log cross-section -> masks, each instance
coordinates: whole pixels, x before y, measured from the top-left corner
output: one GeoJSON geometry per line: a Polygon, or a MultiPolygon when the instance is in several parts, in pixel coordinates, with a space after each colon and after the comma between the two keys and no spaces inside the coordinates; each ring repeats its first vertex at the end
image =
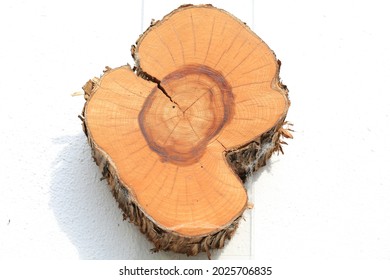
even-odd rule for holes
{"type": "Polygon", "coordinates": [[[86,102],[82,116],[84,129],[92,149],[93,157],[107,180],[126,218],[137,225],[155,245],[155,250],[167,250],[194,255],[204,250],[210,257],[210,249],[222,248],[226,240],[231,238],[244,211],[248,206],[247,194],[243,184],[247,176],[264,165],[273,152],[281,149],[281,138],[291,136],[283,127],[289,104],[287,89],[279,80],[280,63],[267,45],[242,22],[227,12],[208,5],[187,5],[180,7],[151,25],[132,48],[132,54],[135,60],[135,67],[123,66],[115,69],[107,68],[102,77],[91,80],[84,86],[86,102]]]}

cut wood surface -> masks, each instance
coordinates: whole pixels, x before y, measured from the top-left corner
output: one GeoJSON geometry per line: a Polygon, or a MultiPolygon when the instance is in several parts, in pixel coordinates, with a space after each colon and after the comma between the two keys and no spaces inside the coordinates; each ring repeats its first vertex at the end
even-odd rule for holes
{"type": "Polygon", "coordinates": [[[86,102],[82,116],[84,128],[95,159],[127,218],[141,229],[155,245],[155,250],[171,250],[192,255],[215,248],[223,247],[226,239],[230,239],[237,227],[239,219],[248,205],[247,193],[243,183],[249,174],[264,165],[273,152],[281,150],[281,137],[292,137],[283,127],[289,104],[287,88],[279,82],[279,62],[266,44],[243,23],[227,12],[208,5],[193,6],[187,5],[180,7],[151,25],[132,48],[132,54],[135,60],[135,67],[123,66],[115,69],[107,68],[102,77],[91,80],[84,86],[86,102]]]}

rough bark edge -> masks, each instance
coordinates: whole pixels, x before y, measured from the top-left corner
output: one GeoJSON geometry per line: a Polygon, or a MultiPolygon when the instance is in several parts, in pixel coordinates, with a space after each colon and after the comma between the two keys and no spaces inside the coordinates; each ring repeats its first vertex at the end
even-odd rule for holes
{"type": "MultiPolygon", "coordinates": [[[[187,237],[162,228],[155,224],[150,217],[143,212],[134,198],[117,176],[114,165],[110,161],[109,156],[96,145],[91,137],[85,122],[85,109],[89,100],[100,80],[97,77],[87,82],[83,88],[86,102],[81,115],[79,116],[82,121],[82,127],[91,148],[93,158],[103,176],[107,181],[109,186],[123,213],[123,219],[138,226],[141,232],[146,235],[155,247],[152,251],[157,252],[161,250],[186,254],[188,256],[194,256],[201,252],[206,252],[209,259],[211,258],[211,250],[223,248],[226,240],[230,240],[237,228],[242,215],[237,218],[227,227],[212,234],[192,237],[187,237]]],[[[240,148],[230,151],[226,151],[225,155],[230,166],[243,182],[254,172],[266,164],[266,162],[275,151],[280,151],[281,139],[283,132],[284,116],[272,129],[258,137],[255,141],[250,142],[240,148]]],[[[111,69],[107,67],[106,71],[111,69]]]]}
{"type": "Polygon", "coordinates": [[[226,157],[231,167],[244,183],[255,172],[266,165],[268,159],[270,159],[273,153],[276,152],[283,151],[281,145],[286,143],[280,140],[282,135],[281,130],[285,123],[283,118],[272,129],[258,137],[255,141],[253,141],[238,149],[233,150],[226,152],[226,157]]]}

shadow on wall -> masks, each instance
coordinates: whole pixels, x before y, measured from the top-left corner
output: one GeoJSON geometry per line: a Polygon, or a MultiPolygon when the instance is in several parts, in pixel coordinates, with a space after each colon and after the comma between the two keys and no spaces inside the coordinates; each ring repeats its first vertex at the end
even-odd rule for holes
{"type": "MultiPolygon", "coordinates": [[[[62,137],[55,140],[55,144],[64,146],[53,164],[54,170],[51,176],[51,194],[50,205],[60,227],[78,250],[80,259],[203,259],[207,259],[206,253],[194,257],[168,252],[152,253],[153,244],[139,231],[138,227],[122,219],[122,213],[108,187],[105,180],[101,181],[101,175],[91,156],[91,152],[84,134],[81,131],[78,135],[62,137]]],[[[220,250],[212,252],[212,258],[217,259],[221,254],[220,250]]]]}

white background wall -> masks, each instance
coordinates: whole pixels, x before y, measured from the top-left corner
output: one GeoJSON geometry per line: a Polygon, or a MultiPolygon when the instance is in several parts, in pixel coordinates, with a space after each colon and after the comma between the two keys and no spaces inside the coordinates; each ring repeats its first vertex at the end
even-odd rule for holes
{"type": "MultiPolygon", "coordinates": [[[[274,157],[266,168],[257,175],[248,187],[255,207],[246,213],[237,234],[225,249],[212,254],[217,259],[263,258],[358,259],[390,259],[390,116],[390,92],[387,84],[390,76],[390,47],[386,1],[254,1],[206,1],[232,13],[245,22],[272,48],[283,63],[281,73],[282,80],[289,87],[292,104],[287,119],[295,124],[294,138],[285,149],[285,155],[274,157]]],[[[0,46],[0,175],[0,259],[187,259],[186,256],[169,253],[150,254],[151,245],[134,225],[122,221],[121,213],[92,159],[78,117],[84,102],[82,96],[72,97],[90,77],[100,75],[105,66],[117,67],[132,62],[130,47],[153,18],[157,20],[184,2],[178,1],[42,1],[1,1],[0,6],[1,41],[0,46]]],[[[194,259],[205,259],[204,253],[194,259]]]]}

